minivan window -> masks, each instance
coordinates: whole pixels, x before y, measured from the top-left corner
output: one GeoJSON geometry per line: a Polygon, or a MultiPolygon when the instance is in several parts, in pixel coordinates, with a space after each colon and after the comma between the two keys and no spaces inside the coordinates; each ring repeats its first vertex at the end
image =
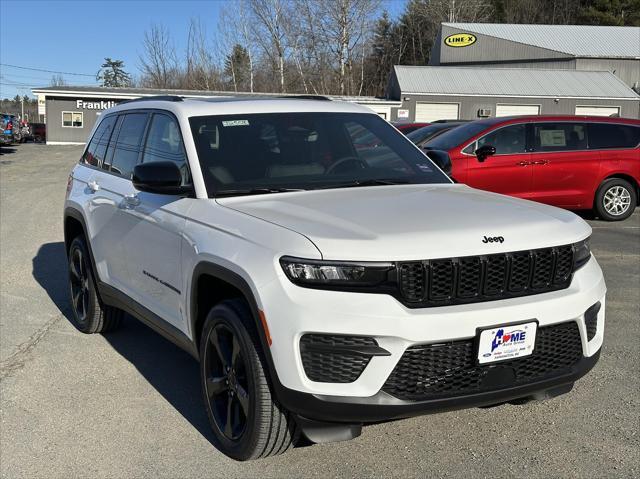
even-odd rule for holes
{"type": "Polygon", "coordinates": [[[468,123],[465,123],[438,136],[431,140],[427,141],[425,145],[432,149],[438,149],[447,151],[462,144],[476,135],[489,128],[491,125],[484,122],[472,122],[468,123]]]}
{"type": "Polygon", "coordinates": [[[568,151],[585,150],[587,147],[587,141],[586,128],[584,124],[572,123],[538,123],[534,125],[534,149],[541,152],[568,151]]]}
{"type": "Polygon", "coordinates": [[[497,155],[504,154],[511,154],[524,153],[526,150],[526,124],[516,124],[497,129],[481,138],[477,142],[477,148],[487,145],[495,147],[497,155]]]}
{"type": "Polygon", "coordinates": [[[633,148],[640,144],[640,126],[626,125],[610,123],[590,123],[588,126],[589,148],[594,149],[629,148],[633,148]]]}
{"type": "Polygon", "coordinates": [[[124,177],[130,179],[133,169],[138,161],[142,136],[144,132],[148,115],[147,113],[134,113],[124,115],[118,134],[110,167],[111,171],[124,177]]]}
{"type": "Polygon", "coordinates": [[[353,186],[404,183],[450,183],[449,179],[439,171],[427,157],[413,146],[406,138],[377,115],[363,113],[280,113],[194,117],[190,119],[191,129],[209,195],[254,194],[296,189],[340,188],[353,186]]]}
{"type": "Polygon", "coordinates": [[[180,131],[176,121],[168,115],[160,114],[154,114],[148,132],[142,162],[167,161],[173,161],[179,168],[182,175],[182,184],[185,185],[190,183],[189,175],[183,143],[180,131]]]}
{"type": "Polygon", "coordinates": [[[83,161],[87,164],[95,166],[100,166],[105,158],[108,144],[117,119],[116,115],[105,117],[98,126],[91,140],[83,157],[83,161]]]}

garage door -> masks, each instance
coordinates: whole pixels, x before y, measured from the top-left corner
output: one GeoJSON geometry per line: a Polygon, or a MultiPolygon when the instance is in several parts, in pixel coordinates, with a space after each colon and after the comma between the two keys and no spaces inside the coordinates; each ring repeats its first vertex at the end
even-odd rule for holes
{"type": "Polygon", "coordinates": [[[605,116],[619,116],[620,112],[620,107],[600,106],[577,106],[575,112],[576,115],[582,115],[605,116]]]}
{"type": "Polygon", "coordinates": [[[439,120],[454,120],[459,118],[459,105],[456,103],[428,103],[418,102],[416,105],[416,113],[415,122],[431,122],[439,120]]]}
{"type": "Polygon", "coordinates": [[[538,115],[540,112],[540,105],[513,104],[496,104],[496,117],[501,117],[519,115],[538,115]]]}

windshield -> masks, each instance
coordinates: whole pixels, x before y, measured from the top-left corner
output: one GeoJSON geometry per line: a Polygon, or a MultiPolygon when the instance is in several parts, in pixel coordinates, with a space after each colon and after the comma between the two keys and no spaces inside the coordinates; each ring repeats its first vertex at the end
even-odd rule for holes
{"type": "Polygon", "coordinates": [[[424,183],[449,183],[450,181],[430,160],[384,120],[373,114],[345,113],[272,113],[243,115],[191,117],[190,124],[209,196],[256,194],[286,191],[385,184],[424,183]]]}
{"type": "Polygon", "coordinates": [[[447,151],[462,144],[472,137],[490,127],[490,126],[483,122],[473,122],[463,124],[441,134],[426,143],[426,147],[447,151]]]}

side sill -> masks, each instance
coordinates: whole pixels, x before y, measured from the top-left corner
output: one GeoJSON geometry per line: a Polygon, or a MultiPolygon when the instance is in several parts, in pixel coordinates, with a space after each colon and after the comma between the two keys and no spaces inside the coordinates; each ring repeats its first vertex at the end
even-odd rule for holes
{"type": "Polygon", "coordinates": [[[121,309],[131,315],[156,332],[161,335],[174,344],[187,352],[197,360],[199,360],[198,350],[192,340],[181,331],[170,324],[157,315],[115,288],[103,282],[99,282],[98,287],[99,293],[102,300],[105,304],[121,309]]]}

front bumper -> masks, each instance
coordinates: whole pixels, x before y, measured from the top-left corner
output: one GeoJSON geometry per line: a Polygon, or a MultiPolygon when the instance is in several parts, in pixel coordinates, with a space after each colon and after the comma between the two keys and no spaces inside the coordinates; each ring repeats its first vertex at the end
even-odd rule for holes
{"type": "Polygon", "coordinates": [[[583,357],[574,367],[562,374],[546,380],[486,392],[422,401],[406,401],[398,399],[382,391],[370,397],[345,397],[327,396],[304,393],[286,388],[280,388],[278,395],[280,401],[290,411],[306,419],[331,423],[365,424],[399,419],[426,414],[466,408],[490,406],[521,399],[547,399],[570,391],[574,382],[583,376],[594,367],[600,357],[600,349],[589,357],[583,357]]]}
{"type": "Polygon", "coordinates": [[[303,394],[300,401],[312,401],[303,397],[321,398],[337,397],[341,404],[344,398],[353,398],[361,403],[364,397],[378,403],[380,399],[379,393],[407,349],[416,345],[432,344],[476,338],[478,328],[535,320],[542,327],[575,321],[578,326],[584,359],[591,358],[601,348],[604,330],[606,289],[601,269],[595,259],[591,260],[575,273],[571,285],[567,289],[535,295],[489,302],[421,309],[408,309],[389,295],[352,293],[306,289],[293,285],[282,273],[280,279],[260,286],[261,295],[259,307],[264,311],[273,342],[270,350],[277,381],[284,391],[303,394]],[[301,357],[300,340],[302,336],[310,333],[373,337],[379,346],[391,354],[373,357],[364,370],[355,381],[346,383],[312,381],[305,372],[301,357]],[[597,302],[603,304],[598,314],[595,335],[589,339],[584,319],[585,311],[597,302]]]}

